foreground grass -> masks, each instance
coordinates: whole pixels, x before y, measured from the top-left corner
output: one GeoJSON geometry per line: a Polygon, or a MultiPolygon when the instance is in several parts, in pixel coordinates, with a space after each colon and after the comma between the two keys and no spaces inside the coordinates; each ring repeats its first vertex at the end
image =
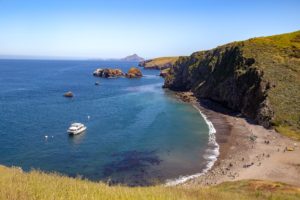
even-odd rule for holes
{"type": "Polygon", "coordinates": [[[193,187],[185,188],[180,186],[176,187],[152,186],[154,187],[136,187],[132,188],[123,186],[109,186],[103,183],[97,183],[85,180],[75,179],[66,177],[56,174],[47,174],[37,171],[33,171],[29,173],[25,173],[21,170],[17,168],[9,168],[0,166],[0,199],[6,199],[10,200],[15,199],[21,200],[34,199],[79,199],[81,200],[86,199],[90,200],[95,199],[99,199],[103,200],[110,199],[130,200],[139,199],[178,199],[182,200],[186,199],[233,200],[264,199],[300,199],[300,189],[298,188],[278,183],[274,183],[263,181],[243,181],[227,183],[212,187],[193,187]]]}

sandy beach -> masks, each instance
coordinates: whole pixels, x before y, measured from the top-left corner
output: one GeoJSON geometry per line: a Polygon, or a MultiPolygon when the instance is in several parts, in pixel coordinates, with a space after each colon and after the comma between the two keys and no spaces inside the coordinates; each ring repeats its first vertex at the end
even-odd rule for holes
{"type": "Polygon", "coordinates": [[[217,141],[220,146],[220,154],[214,166],[208,172],[201,176],[183,183],[184,186],[205,185],[213,185],[228,181],[233,181],[245,179],[256,179],[277,181],[294,185],[300,186],[300,142],[293,140],[282,135],[273,130],[266,129],[261,126],[256,124],[240,115],[209,101],[198,101],[191,92],[185,92],[183,93],[176,93],[177,97],[186,102],[191,103],[199,108],[213,124],[216,130],[216,137],[217,141]]]}

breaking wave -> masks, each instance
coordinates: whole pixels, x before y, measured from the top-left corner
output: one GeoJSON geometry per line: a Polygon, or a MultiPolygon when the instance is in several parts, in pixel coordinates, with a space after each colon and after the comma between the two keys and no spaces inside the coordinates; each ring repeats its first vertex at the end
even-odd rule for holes
{"type": "Polygon", "coordinates": [[[208,120],[207,116],[203,114],[199,108],[195,105],[194,106],[199,112],[204,119],[209,129],[209,136],[208,147],[205,154],[203,155],[204,159],[208,161],[205,168],[199,173],[193,174],[194,175],[180,176],[179,178],[168,180],[166,182],[166,186],[172,186],[180,184],[192,179],[193,179],[205,174],[206,173],[212,168],[215,162],[216,162],[219,155],[219,146],[217,142],[216,141],[216,130],[210,120],[208,120]]]}

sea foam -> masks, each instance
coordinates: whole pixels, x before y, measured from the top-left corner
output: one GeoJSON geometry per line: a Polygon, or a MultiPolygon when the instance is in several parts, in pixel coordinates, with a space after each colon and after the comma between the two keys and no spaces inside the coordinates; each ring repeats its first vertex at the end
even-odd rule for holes
{"type": "Polygon", "coordinates": [[[174,179],[170,179],[166,181],[166,186],[174,186],[183,183],[187,181],[201,176],[208,172],[213,166],[216,161],[217,161],[217,157],[219,156],[219,146],[217,142],[216,141],[216,130],[210,120],[208,120],[207,116],[203,113],[201,111],[196,105],[193,105],[199,112],[204,119],[209,129],[209,133],[208,148],[203,156],[205,159],[206,160],[208,161],[205,168],[199,173],[193,174],[194,175],[181,176],[178,178],[174,179]]]}

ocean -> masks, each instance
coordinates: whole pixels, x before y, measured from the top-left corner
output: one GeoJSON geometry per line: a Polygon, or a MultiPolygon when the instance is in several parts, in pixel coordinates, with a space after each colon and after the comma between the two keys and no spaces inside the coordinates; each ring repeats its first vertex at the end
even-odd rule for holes
{"type": "Polygon", "coordinates": [[[98,61],[94,60],[80,61],[30,60],[0,60],[0,164],[8,166],[18,166],[25,170],[37,169],[47,172],[56,172],[67,176],[87,178],[91,180],[130,185],[147,185],[185,180],[206,170],[215,161],[217,145],[212,145],[213,127],[205,117],[190,104],[184,103],[175,98],[172,92],[162,89],[163,79],[158,76],[159,71],[141,69],[144,77],[137,79],[128,79],[124,78],[108,79],[93,77],[92,72],[97,68],[119,68],[126,72],[131,66],[135,66],[139,63],[115,61],[98,61]],[[87,132],[74,136],[69,136],[66,131],[72,122],[81,122],[87,126],[87,132]],[[62,95],[68,91],[74,92],[74,98],[66,98],[62,95]],[[100,85],[96,86],[95,81],[100,81],[100,85]]]}

